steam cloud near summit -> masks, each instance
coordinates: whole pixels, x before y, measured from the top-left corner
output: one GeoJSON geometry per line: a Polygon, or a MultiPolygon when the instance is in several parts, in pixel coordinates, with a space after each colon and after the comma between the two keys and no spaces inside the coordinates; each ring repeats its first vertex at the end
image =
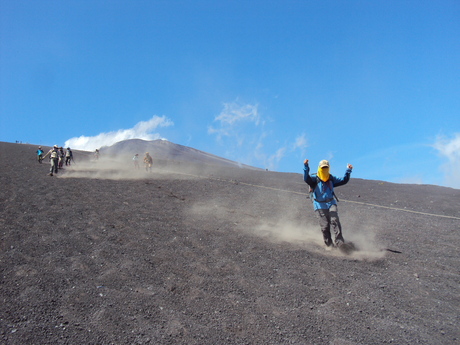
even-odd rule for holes
{"type": "Polygon", "coordinates": [[[153,133],[154,130],[159,127],[166,127],[174,125],[174,124],[171,120],[164,116],[159,117],[155,115],[150,120],[137,123],[133,128],[127,129],[123,129],[106,133],[101,133],[95,136],[90,137],[86,136],[75,137],[70,139],[65,142],[65,147],[70,147],[79,150],[92,151],[103,146],[110,146],[120,141],[131,139],[136,139],[151,140],[162,139],[159,133],[153,133]]]}

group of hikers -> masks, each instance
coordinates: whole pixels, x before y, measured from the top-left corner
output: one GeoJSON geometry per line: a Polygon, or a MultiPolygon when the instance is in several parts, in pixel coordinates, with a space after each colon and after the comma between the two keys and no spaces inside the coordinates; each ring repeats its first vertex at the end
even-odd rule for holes
{"type": "Polygon", "coordinates": [[[70,166],[73,159],[73,155],[72,151],[69,146],[65,151],[62,147],[55,145],[43,156],[44,152],[41,146],[39,146],[36,152],[38,161],[41,164],[43,160],[47,157],[49,157],[50,163],[50,171],[49,175],[52,176],[58,173],[58,169],[61,169],[64,165],[70,166]]]}
{"type": "MultiPolygon", "coordinates": [[[[69,146],[65,151],[62,147],[55,145],[45,155],[41,146],[39,146],[36,152],[38,161],[41,164],[43,160],[47,157],[49,157],[50,163],[50,170],[49,175],[52,176],[58,173],[58,169],[61,169],[64,165],[70,166],[73,159],[73,153],[69,146]]],[[[146,152],[143,161],[145,169],[148,173],[152,171],[153,163],[153,159],[148,152],[146,152]]],[[[139,154],[136,153],[132,159],[134,164],[135,169],[140,169],[139,162],[139,154]]],[[[100,154],[99,150],[96,148],[93,158],[95,161],[99,160],[100,154]]]]}
{"type": "MultiPolygon", "coordinates": [[[[149,152],[146,152],[144,157],[143,160],[144,165],[145,169],[148,172],[152,172],[153,160],[152,156],[150,156],[149,152]]],[[[136,153],[132,159],[134,164],[134,168],[138,170],[140,169],[139,162],[139,154],[136,153]]]]}

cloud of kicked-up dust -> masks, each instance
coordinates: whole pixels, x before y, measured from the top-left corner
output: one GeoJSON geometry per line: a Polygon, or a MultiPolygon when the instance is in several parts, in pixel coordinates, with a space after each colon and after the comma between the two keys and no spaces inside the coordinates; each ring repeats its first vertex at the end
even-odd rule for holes
{"type": "Polygon", "coordinates": [[[143,179],[148,177],[157,178],[162,174],[154,174],[146,170],[143,164],[143,157],[140,155],[139,162],[139,170],[135,167],[131,157],[120,156],[118,157],[102,157],[98,159],[93,158],[79,161],[66,168],[63,173],[58,176],[61,178],[85,178],[100,179],[123,180],[143,179]]]}
{"type": "Polygon", "coordinates": [[[325,247],[317,216],[309,200],[295,198],[292,194],[287,194],[278,200],[277,204],[282,205],[269,221],[261,221],[259,225],[251,230],[254,233],[266,237],[272,241],[287,242],[304,248],[309,251],[319,252],[326,255],[337,256],[345,256],[351,259],[364,260],[377,260],[383,258],[386,253],[378,242],[378,225],[366,226],[362,219],[350,219],[348,217],[341,220],[344,236],[347,242],[351,242],[355,244],[357,250],[349,254],[344,254],[340,250],[327,248],[325,247]]]}
{"type": "Polygon", "coordinates": [[[286,242],[302,246],[313,244],[320,246],[323,244],[321,234],[318,227],[313,224],[308,224],[306,225],[289,220],[280,219],[274,223],[263,222],[257,227],[253,229],[253,233],[266,237],[272,241],[281,242],[286,242]]]}
{"type": "Polygon", "coordinates": [[[133,159],[133,155],[129,154],[122,154],[106,156],[102,155],[98,158],[92,153],[87,152],[84,156],[78,154],[78,160],[73,162],[71,166],[66,166],[64,172],[58,176],[64,178],[87,178],[100,179],[123,180],[150,179],[162,179],[171,178],[173,173],[175,179],[198,179],[207,177],[216,171],[206,169],[206,164],[192,164],[187,162],[169,161],[153,157],[153,165],[151,169],[147,169],[143,161],[144,155],[140,154],[138,160],[138,166],[136,166],[133,159]]]}
{"type": "Polygon", "coordinates": [[[214,217],[216,222],[220,221],[229,225],[234,230],[256,236],[273,243],[280,242],[286,243],[313,251],[318,250],[323,251],[322,235],[312,212],[305,212],[305,196],[299,195],[294,196],[286,191],[279,191],[256,186],[236,186],[234,193],[238,194],[237,199],[223,195],[216,196],[211,199],[196,202],[189,210],[191,218],[208,217],[214,217]]]}
{"type": "Polygon", "coordinates": [[[351,259],[364,260],[377,260],[383,258],[386,252],[381,247],[377,241],[377,236],[378,232],[377,228],[365,227],[367,228],[352,227],[347,223],[341,224],[346,227],[344,236],[347,242],[351,242],[356,246],[357,250],[349,254],[343,254],[340,250],[325,247],[319,224],[316,217],[312,217],[310,213],[306,213],[301,220],[287,216],[282,216],[271,222],[263,222],[253,229],[253,233],[265,237],[271,241],[282,242],[287,242],[297,246],[301,246],[310,251],[320,252],[327,255],[337,256],[341,256],[345,255],[351,259]]]}
{"type": "MultiPolygon", "coordinates": [[[[262,185],[252,184],[239,184],[227,177],[222,176],[214,170],[208,170],[202,165],[182,165],[154,166],[152,171],[146,171],[143,164],[143,157],[139,157],[139,169],[135,168],[132,157],[124,156],[117,156],[116,158],[102,157],[98,159],[92,158],[78,163],[66,168],[59,178],[86,178],[120,180],[151,179],[169,179],[173,173],[175,179],[206,179],[210,181],[214,180],[217,187],[209,187],[208,195],[197,195],[189,207],[185,216],[189,220],[199,223],[211,221],[218,228],[243,232],[259,237],[267,241],[288,243],[306,250],[334,256],[345,255],[337,250],[326,250],[323,241],[321,232],[316,215],[309,200],[304,195],[274,188],[266,188],[262,185]]],[[[377,242],[378,228],[362,224],[362,219],[353,219],[348,216],[341,220],[344,231],[344,236],[347,241],[352,241],[360,249],[349,256],[353,259],[364,260],[372,260],[382,258],[385,254],[377,242]]]]}
{"type": "Polygon", "coordinates": [[[284,193],[262,188],[253,190],[251,195],[241,197],[238,204],[232,203],[230,198],[216,197],[211,200],[198,202],[193,205],[190,210],[191,217],[213,217],[231,226],[235,230],[257,236],[267,241],[275,243],[288,243],[299,248],[303,248],[307,251],[320,253],[327,256],[344,257],[354,260],[372,261],[381,259],[385,256],[386,252],[378,242],[378,225],[368,226],[363,223],[362,219],[354,219],[346,216],[341,220],[345,238],[347,242],[353,242],[358,250],[348,254],[344,253],[337,249],[325,248],[319,224],[315,214],[308,200],[301,196],[293,195],[288,192],[284,193]]]}
{"type": "Polygon", "coordinates": [[[274,242],[285,242],[302,247],[314,245],[315,246],[322,246],[322,235],[316,222],[316,218],[312,210],[307,209],[310,205],[303,195],[292,194],[288,192],[279,192],[270,190],[266,191],[261,190],[257,201],[251,200],[251,203],[255,204],[269,200],[272,207],[266,211],[266,217],[263,217],[257,225],[252,228],[247,230],[252,233],[274,242]]]}
{"type": "Polygon", "coordinates": [[[370,260],[375,260],[383,258],[385,256],[386,252],[382,245],[378,239],[379,228],[378,224],[371,224],[361,218],[359,219],[348,217],[341,219],[344,237],[348,241],[353,242],[358,249],[358,251],[354,252],[352,256],[357,259],[370,260]]]}
{"type": "Polygon", "coordinates": [[[236,210],[230,206],[223,200],[219,200],[215,199],[211,201],[202,203],[197,203],[191,208],[190,212],[196,215],[217,217],[222,219],[228,218],[234,229],[258,236],[272,242],[286,242],[300,246],[304,246],[309,244],[322,245],[322,237],[317,226],[310,224],[304,224],[303,220],[291,218],[285,214],[282,218],[280,215],[283,211],[279,209],[273,209],[271,213],[263,212],[255,205],[258,202],[255,198],[239,204],[240,209],[236,210]]]}

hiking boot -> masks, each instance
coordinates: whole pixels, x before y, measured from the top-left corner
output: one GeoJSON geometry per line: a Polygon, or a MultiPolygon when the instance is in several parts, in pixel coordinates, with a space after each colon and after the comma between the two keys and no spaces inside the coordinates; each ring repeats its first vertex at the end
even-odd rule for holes
{"type": "Polygon", "coordinates": [[[324,242],[326,246],[326,247],[330,247],[332,246],[333,248],[333,243],[332,239],[328,238],[324,238],[324,242]]]}
{"type": "Polygon", "coordinates": [[[340,240],[338,241],[337,242],[336,240],[335,247],[339,248],[343,246],[344,244],[344,242],[340,240]]]}
{"type": "Polygon", "coordinates": [[[47,175],[52,176],[53,176],[53,173],[50,173],[47,175]]]}
{"type": "Polygon", "coordinates": [[[345,242],[340,242],[336,244],[338,245],[336,246],[340,249],[339,250],[346,254],[349,254],[356,250],[357,250],[354,244],[351,242],[343,243],[345,242]]]}

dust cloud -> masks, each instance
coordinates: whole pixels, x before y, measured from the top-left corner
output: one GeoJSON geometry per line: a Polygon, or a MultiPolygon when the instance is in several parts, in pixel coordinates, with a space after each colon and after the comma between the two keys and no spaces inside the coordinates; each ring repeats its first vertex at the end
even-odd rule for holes
{"type": "MultiPolygon", "coordinates": [[[[329,250],[325,248],[316,215],[312,209],[305,210],[312,207],[304,198],[269,190],[253,185],[247,195],[240,195],[235,198],[228,197],[228,194],[216,195],[206,200],[196,201],[189,207],[186,216],[190,216],[198,220],[213,219],[217,222],[225,222],[231,220],[233,228],[262,238],[268,241],[282,243],[288,243],[307,250],[333,256],[344,255],[339,250],[329,250]]],[[[80,178],[122,180],[151,179],[157,180],[170,178],[173,174],[175,179],[194,179],[209,178],[216,171],[199,165],[164,162],[155,162],[152,171],[146,171],[143,162],[143,157],[139,157],[139,168],[135,167],[131,156],[118,156],[116,157],[102,157],[97,160],[89,159],[78,163],[66,168],[59,178],[80,178]]],[[[385,257],[385,251],[377,242],[376,238],[378,231],[376,226],[365,226],[361,220],[345,219],[341,219],[345,239],[354,243],[359,250],[347,256],[352,259],[363,260],[376,260],[385,257]]],[[[231,180],[222,179],[215,175],[214,179],[231,184],[231,180]]],[[[230,190],[230,194],[239,192],[230,190]]]]}
{"type": "Polygon", "coordinates": [[[324,255],[346,257],[353,260],[372,261],[383,258],[386,253],[382,250],[377,242],[377,227],[372,232],[370,227],[357,227],[354,221],[348,224],[348,218],[342,225],[350,230],[345,230],[345,238],[355,244],[358,250],[348,255],[336,249],[326,248],[324,244],[320,228],[314,211],[304,209],[312,206],[302,198],[298,199],[289,195],[280,195],[273,191],[262,190],[258,192],[253,190],[249,196],[238,199],[239,203],[235,205],[229,198],[216,197],[211,200],[197,202],[191,206],[187,215],[195,219],[212,218],[217,224],[220,219],[232,219],[232,228],[238,231],[247,233],[256,236],[273,243],[288,243],[295,247],[324,255]]]}
{"type": "Polygon", "coordinates": [[[175,172],[165,169],[164,165],[154,165],[151,170],[147,170],[143,163],[143,157],[139,155],[138,167],[135,166],[131,156],[119,156],[115,157],[101,157],[98,159],[83,160],[66,167],[64,172],[57,177],[64,178],[77,178],[100,179],[119,180],[154,179],[166,178],[169,174],[175,172]]]}
{"type": "Polygon", "coordinates": [[[354,258],[366,260],[377,260],[383,258],[387,252],[385,250],[379,242],[377,236],[379,232],[379,227],[375,224],[370,224],[362,219],[355,219],[345,218],[341,220],[344,236],[346,240],[354,243],[359,250],[353,253],[354,258]]]}
{"type": "MultiPolygon", "coordinates": [[[[322,253],[328,255],[340,256],[345,255],[335,249],[328,248],[324,245],[320,228],[318,224],[308,223],[310,224],[304,224],[290,220],[281,220],[274,223],[263,222],[250,231],[255,234],[276,242],[287,242],[300,247],[313,251],[322,253]]],[[[379,247],[375,240],[376,232],[356,232],[356,231],[347,235],[347,240],[354,243],[358,250],[348,255],[351,259],[364,260],[377,260],[385,257],[385,251],[379,247]]]]}
{"type": "Polygon", "coordinates": [[[207,168],[205,164],[191,164],[187,162],[175,161],[168,161],[155,158],[151,170],[147,170],[143,162],[143,156],[139,154],[138,167],[135,166],[132,155],[125,155],[121,154],[116,156],[103,156],[98,159],[92,158],[82,160],[65,167],[65,171],[57,176],[63,178],[79,178],[98,179],[121,180],[152,179],[162,179],[169,178],[173,173],[175,179],[188,179],[205,178],[214,175],[216,168],[207,168]]]}

